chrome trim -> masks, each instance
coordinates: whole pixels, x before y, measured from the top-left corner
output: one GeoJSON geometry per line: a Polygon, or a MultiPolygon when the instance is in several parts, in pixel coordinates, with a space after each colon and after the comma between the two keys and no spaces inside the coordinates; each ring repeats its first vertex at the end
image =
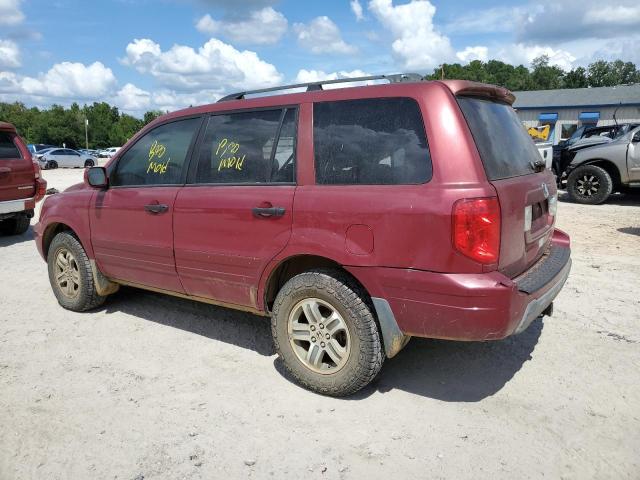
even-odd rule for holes
{"type": "Polygon", "coordinates": [[[518,325],[514,331],[514,335],[520,333],[526,329],[533,321],[540,316],[553,301],[563,287],[569,275],[572,263],[570,258],[557,277],[558,279],[551,289],[546,292],[540,297],[531,301],[528,305],[518,325]]]}

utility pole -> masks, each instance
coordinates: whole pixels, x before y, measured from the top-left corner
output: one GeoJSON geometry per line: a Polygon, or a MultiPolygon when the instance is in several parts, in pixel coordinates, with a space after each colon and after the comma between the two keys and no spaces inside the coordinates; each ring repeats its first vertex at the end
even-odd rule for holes
{"type": "Polygon", "coordinates": [[[86,148],[88,151],[88,127],[89,123],[87,118],[85,118],[85,134],[86,148]]]}

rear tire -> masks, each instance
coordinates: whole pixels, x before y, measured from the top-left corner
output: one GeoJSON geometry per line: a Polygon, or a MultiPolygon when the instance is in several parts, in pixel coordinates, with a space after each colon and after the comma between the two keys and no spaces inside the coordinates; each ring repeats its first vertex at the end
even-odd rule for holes
{"type": "Polygon", "coordinates": [[[84,168],[90,168],[94,166],[94,162],[91,160],[86,160],[84,164],[84,168]]]}
{"type": "Polygon", "coordinates": [[[300,274],[292,278],[281,288],[274,302],[271,326],[276,349],[287,371],[299,384],[308,389],[325,395],[342,396],[353,394],[370,383],[379,372],[385,359],[380,334],[365,292],[340,270],[319,269],[300,274]]]}
{"type": "Polygon", "coordinates": [[[30,219],[25,215],[21,215],[0,221],[0,232],[5,235],[21,235],[25,233],[28,229],[30,225],[30,219]]]}
{"type": "Polygon", "coordinates": [[[567,191],[570,199],[578,203],[595,205],[605,202],[613,190],[613,182],[608,172],[599,166],[593,165],[583,165],[572,171],[567,180],[567,191]]]}
{"type": "Polygon", "coordinates": [[[83,247],[75,236],[67,232],[63,232],[56,235],[52,241],[48,252],[47,259],[50,284],[60,305],[69,310],[80,312],[95,308],[104,303],[106,296],[102,296],[97,293],[94,282],[93,274],[89,260],[83,247]]]}

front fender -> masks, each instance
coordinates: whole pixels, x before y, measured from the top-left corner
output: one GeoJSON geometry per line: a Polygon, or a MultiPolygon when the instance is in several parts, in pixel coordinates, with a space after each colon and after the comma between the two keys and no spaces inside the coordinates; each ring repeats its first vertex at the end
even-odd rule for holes
{"type": "Polygon", "coordinates": [[[94,190],[79,189],[53,195],[47,198],[42,207],[38,223],[34,227],[34,237],[39,253],[46,262],[48,246],[51,240],[51,231],[60,225],[66,226],[75,233],[89,258],[94,259],[94,254],[90,239],[90,227],[88,210],[94,190]]]}

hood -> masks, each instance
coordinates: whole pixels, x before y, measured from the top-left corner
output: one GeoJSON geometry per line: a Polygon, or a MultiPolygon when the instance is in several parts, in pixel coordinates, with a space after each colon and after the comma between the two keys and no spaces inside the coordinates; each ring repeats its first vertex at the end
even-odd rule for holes
{"type": "Polygon", "coordinates": [[[64,192],[69,192],[81,190],[82,190],[88,187],[82,182],[81,182],[71,186],[64,190],[64,192]]]}

